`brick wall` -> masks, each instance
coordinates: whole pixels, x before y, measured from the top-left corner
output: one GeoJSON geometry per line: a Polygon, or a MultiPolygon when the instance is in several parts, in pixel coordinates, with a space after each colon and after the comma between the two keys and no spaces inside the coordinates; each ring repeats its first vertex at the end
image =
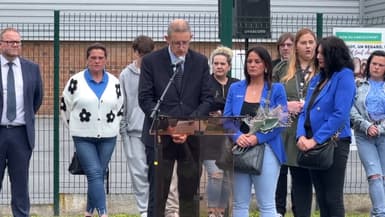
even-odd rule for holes
{"type": "MultiPolygon", "coordinates": [[[[47,41],[38,41],[28,42],[23,42],[23,50],[22,55],[27,58],[39,64],[41,69],[44,88],[44,97],[43,104],[39,111],[39,115],[53,115],[54,77],[54,53],[53,42],[47,41]]],[[[86,67],[86,49],[92,42],[75,42],[69,41],[60,43],[60,62],[59,67],[60,89],[60,96],[63,88],[70,76],[82,70],[86,67]]],[[[130,42],[102,42],[107,47],[108,53],[107,71],[117,76],[117,78],[123,68],[133,60],[133,53],[130,42]]],[[[192,43],[190,47],[193,49],[198,51],[209,57],[211,51],[217,47],[218,43],[192,43]]],[[[264,44],[270,52],[274,58],[276,55],[275,45],[271,44],[264,44]]],[[[162,48],[165,44],[163,43],[156,43],[155,49],[162,48]]],[[[233,47],[242,47],[242,43],[237,45],[233,47]]],[[[256,45],[250,43],[250,47],[256,45]]]]}

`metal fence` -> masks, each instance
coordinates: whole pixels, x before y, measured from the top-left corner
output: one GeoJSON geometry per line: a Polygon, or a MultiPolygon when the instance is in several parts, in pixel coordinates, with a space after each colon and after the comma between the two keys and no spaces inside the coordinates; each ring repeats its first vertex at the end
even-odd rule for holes
{"type": "MultiPolygon", "coordinates": [[[[165,46],[164,37],[169,21],[175,18],[185,18],[190,22],[194,36],[190,47],[208,56],[213,49],[220,44],[218,24],[218,14],[214,12],[184,12],[177,13],[133,11],[84,12],[63,11],[54,13],[53,22],[30,24],[32,23],[0,23],[0,29],[11,26],[19,29],[23,37],[23,56],[28,58],[40,64],[43,75],[45,94],[44,103],[39,112],[36,125],[37,130],[36,145],[31,161],[30,178],[30,185],[31,203],[36,204],[58,204],[57,198],[60,193],[86,193],[86,179],[82,176],[72,176],[66,171],[73,152],[73,144],[65,127],[59,122],[57,107],[59,103],[58,98],[67,79],[73,74],[82,70],[86,66],[85,49],[91,42],[103,42],[108,49],[108,60],[107,70],[118,76],[121,70],[132,61],[133,52],[131,48],[131,41],[137,36],[142,34],[152,37],[156,42],[156,49],[165,46]]],[[[310,14],[300,15],[293,15],[274,13],[271,16],[271,38],[265,39],[233,39],[232,47],[236,53],[233,65],[233,76],[242,77],[243,60],[242,51],[256,44],[261,44],[270,50],[273,57],[276,53],[275,41],[282,32],[294,32],[303,27],[307,27],[324,36],[331,35],[333,27],[352,27],[385,25],[385,17],[372,18],[348,17],[310,14]]],[[[107,188],[110,194],[132,194],[128,171],[120,140],[117,145],[110,164],[110,175],[107,188]]],[[[353,144],[349,160],[345,185],[345,193],[367,193],[367,185],[364,172],[353,144]]],[[[10,204],[10,186],[6,174],[0,194],[0,204],[10,204]]]]}

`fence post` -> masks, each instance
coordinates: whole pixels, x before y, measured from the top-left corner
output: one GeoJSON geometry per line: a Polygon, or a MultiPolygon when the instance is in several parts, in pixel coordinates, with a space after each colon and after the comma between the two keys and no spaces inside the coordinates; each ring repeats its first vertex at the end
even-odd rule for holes
{"type": "Polygon", "coordinates": [[[233,15],[232,11],[233,5],[233,0],[218,0],[219,10],[219,20],[220,30],[219,35],[221,42],[221,44],[230,48],[232,48],[232,23],[233,15]]]}
{"type": "Polygon", "coordinates": [[[59,83],[60,85],[59,76],[59,72],[60,50],[60,11],[56,10],[54,12],[54,42],[53,40],[54,48],[54,92],[53,96],[54,114],[53,113],[54,123],[53,141],[54,147],[54,178],[53,176],[54,184],[53,182],[54,214],[55,216],[59,216],[60,212],[59,201],[59,146],[59,83]]]}
{"type": "MultiPolygon", "coordinates": [[[[317,25],[316,30],[317,38],[320,39],[323,37],[323,13],[317,13],[316,16],[317,25]]],[[[315,210],[319,210],[319,204],[317,198],[315,198],[315,210]]]]}
{"type": "Polygon", "coordinates": [[[323,13],[318,13],[316,14],[317,24],[317,31],[316,29],[317,38],[320,39],[323,37],[323,13]]]}

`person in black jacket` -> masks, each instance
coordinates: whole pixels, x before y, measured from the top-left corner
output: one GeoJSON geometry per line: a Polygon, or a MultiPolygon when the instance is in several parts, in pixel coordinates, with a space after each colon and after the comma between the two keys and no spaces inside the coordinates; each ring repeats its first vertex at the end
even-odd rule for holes
{"type": "MultiPolygon", "coordinates": [[[[224,216],[225,210],[227,208],[231,187],[230,183],[229,170],[222,168],[220,169],[215,163],[215,159],[217,159],[220,154],[228,153],[224,151],[228,146],[226,145],[229,141],[226,136],[206,136],[203,140],[205,151],[211,153],[205,153],[209,156],[204,161],[204,165],[208,174],[207,192],[208,208],[208,217],[220,217],[224,216]]],[[[229,72],[231,68],[232,56],[232,49],[222,46],[215,49],[212,53],[210,59],[210,63],[213,71],[210,81],[211,83],[212,93],[214,97],[214,103],[211,110],[210,115],[217,116],[221,116],[225,105],[227,93],[230,85],[239,80],[229,76],[229,72]]]]}
{"type": "Polygon", "coordinates": [[[175,161],[177,161],[177,168],[180,216],[187,217],[199,217],[199,200],[198,189],[200,181],[201,166],[200,161],[199,137],[192,135],[171,133],[171,136],[161,136],[161,148],[156,149],[158,144],[154,144],[154,136],[149,134],[153,118],[151,115],[156,105],[174,72],[178,73],[159,107],[159,114],[176,117],[199,117],[208,116],[213,100],[210,90],[210,79],[208,59],[203,55],[188,48],[192,37],[191,28],[187,21],[182,19],[174,19],[169,25],[166,37],[168,45],[143,57],[139,82],[139,92],[138,96],[139,104],[145,115],[142,136],[142,140],[146,147],[146,155],[149,166],[148,174],[150,185],[150,191],[148,211],[148,217],[163,217],[170,184],[175,161]],[[158,165],[157,159],[158,154],[162,154],[158,165]]]}

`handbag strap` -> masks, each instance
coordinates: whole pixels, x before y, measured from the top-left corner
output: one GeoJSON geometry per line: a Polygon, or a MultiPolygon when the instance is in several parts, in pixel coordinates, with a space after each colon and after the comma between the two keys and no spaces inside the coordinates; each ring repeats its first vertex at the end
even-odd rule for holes
{"type": "Polygon", "coordinates": [[[271,100],[270,99],[273,86],[271,86],[271,87],[268,91],[267,96],[265,100],[265,107],[264,105],[265,111],[269,111],[267,110],[269,109],[271,100]]]}

